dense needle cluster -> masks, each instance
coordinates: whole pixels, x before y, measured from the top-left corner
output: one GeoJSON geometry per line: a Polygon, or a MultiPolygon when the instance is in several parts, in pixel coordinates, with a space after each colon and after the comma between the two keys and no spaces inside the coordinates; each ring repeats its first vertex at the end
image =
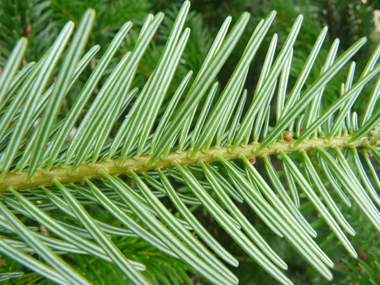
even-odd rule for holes
{"type": "MultiPolygon", "coordinates": [[[[321,31],[292,90],[287,89],[293,54],[293,47],[302,23],[302,15],[297,18],[276,57],[277,35],[273,35],[252,100],[247,100],[247,92],[244,88],[249,67],[276,16],[274,11],[258,23],[229,81],[216,99],[219,87],[216,77],[237,43],[248,22],[249,14],[245,12],[230,29],[231,17],[224,21],[197,75],[188,72],[163,111],[162,104],[188,41],[190,29],[183,27],[191,4],[187,0],[179,12],[155,69],[142,89],[132,88],[137,68],[164,17],[163,13],[148,16],[141,30],[134,49],[123,56],[100,89],[83,119],[78,124],[82,111],[132,25],[129,21],[121,28],[96,65],[65,119],[57,120],[63,100],[100,48],[96,46],[84,51],[95,19],[94,10],[88,10],[74,33],[74,22],[65,25],[50,49],[37,63],[31,62],[19,70],[27,48],[27,39],[21,39],[14,48],[0,79],[0,189],[2,193],[0,204],[0,252],[37,273],[59,284],[91,284],[93,276],[83,276],[62,257],[62,253],[76,253],[94,256],[121,269],[124,276],[137,285],[154,283],[148,266],[123,253],[110,236],[135,237],[152,247],[165,257],[161,264],[172,283],[192,282],[186,273],[193,270],[213,284],[238,284],[238,279],[223,262],[238,267],[238,262],[198,220],[190,208],[200,204],[249,256],[281,284],[293,284],[284,272],[288,266],[238,208],[237,203],[246,203],[274,234],[287,240],[318,273],[328,280],[333,278],[330,268],[335,265],[315,241],[317,232],[300,212],[300,193],[307,198],[349,254],[356,258],[357,253],[346,235],[356,235],[332,197],[332,191],[349,207],[354,203],[362,210],[376,229],[380,232],[380,199],[371,180],[379,187],[380,183],[370,156],[380,161],[380,151],[377,147],[380,116],[380,109],[374,109],[380,90],[380,76],[375,84],[363,115],[353,112],[352,107],[366,83],[379,74],[380,66],[375,65],[380,54],[380,45],[373,53],[358,80],[354,82],[355,62],[351,63],[346,80],[341,86],[341,96],[325,109],[321,108],[325,86],[365,43],[364,37],[337,58],[339,39],[333,42],[318,79],[310,86],[304,86],[326,36],[327,27],[321,31]],[[101,205],[118,221],[117,225],[108,224],[91,215],[87,209],[87,205],[101,205]],[[286,182],[282,181],[270,158],[274,155],[280,156],[286,182]],[[35,220],[51,234],[47,235],[24,223],[24,219],[35,220]],[[265,180],[253,163],[261,158],[269,180],[265,180]],[[275,125],[269,124],[271,106],[276,106],[275,125]],[[175,208],[172,212],[160,201],[167,196],[175,208]],[[63,60],[55,82],[49,86],[59,60],[63,60]],[[70,220],[58,220],[53,213],[62,210],[70,220]],[[120,118],[122,123],[113,138],[109,140],[111,131],[120,118]],[[188,192],[178,191],[175,187],[179,183],[186,185],[188,192]],[[77,128],[73,139],[67,140],[73,128],[77,128]],[[363,160],[368,166],[369,174],[362,165],[363,160]]],[[[7,272],[2,275],[6,279],[20,276],[21,272],[7,272]]]]}

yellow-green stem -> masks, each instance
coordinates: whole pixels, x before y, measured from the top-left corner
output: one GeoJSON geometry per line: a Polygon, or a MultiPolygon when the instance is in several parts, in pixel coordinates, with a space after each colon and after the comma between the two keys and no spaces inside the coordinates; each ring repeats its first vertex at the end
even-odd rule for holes
{"type": "Polygon", "coordinates": [[[302,150],[308,151],[313,149],[313,145],[317,145],[324,149],[336,146],[340,148],[349,147],[359,147],[368,142],[368,138],[364,137],[356,141],[349,144],[344,143],[353,136],[347,135],[338,138],[334,138],[329,142],[325,142],[325,137],[312,138],[292,149],[291,146],[296,140],[291,141],[277,142],[271,147],[266,148],[259,152],[254,153],[254,149],[259,147],[261,143],[251,143],[245,147],[241,146],[237,147],[234,153],[230,151],[231,146],[217,147],[210,148],[206,153],[200,152],[192,159],[188,157],[192,150],[190,149],[179,153],[175,152],[169,153],[165,159],[161,158],[148,167],[144,164],[150,159],[151,155],[140,156],[138,159],[131,157],[126,158],[120,168],[117,164],[118,160],[106,160],[97,162],[92,166],[88,163],[84,163],[80,165],[73,175],[70,175],[71,166],[63,167],[54,167],[50,169],[48,173],[44,173],[44,169],[38,169],[29,183],[25,182],[28,175],[27,171],[19,173],[11,172],[6,175],[4,181],[0,185],[0,193],[7,191],[10,187],[16,190],[29,189],[35,187],[53,185],[53,179],[57,179],[62,184],[82,181],[85,178],[91,179],[104,178],[98,173],[101,168],[111,175],[115,175],[126,174],[130,168],[135,172],[144,172],[158,168],[163,169],[172,168],[172,162],[175,161],[184,166],[198,163],[200,160],[207,164],[216,161],[213,155],[217,154],[227,159],[238,159],[240,155],[245,155],[248,159],[265,155],[270,155],[277,154],[280,149],[286,153],[295,152],[302,150]]]}

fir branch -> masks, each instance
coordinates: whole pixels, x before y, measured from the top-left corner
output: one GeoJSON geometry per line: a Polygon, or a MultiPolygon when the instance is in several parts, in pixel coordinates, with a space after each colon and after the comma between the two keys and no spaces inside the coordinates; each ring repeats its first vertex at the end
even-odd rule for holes
{"type": "MultiPolygon", "coordinates": [[[[303,15],[298,16],[277,56],[278,35],[273,35],[252,100],[248,100],[249,92],[244,89],[249,73],[249,68],[276,17],[275,10],[257,24],[228,82],[215,103],[220,85],[216,78],[241,37],[249,21],[249,13],[244,13],[228,33],[231,17],[225,20],[204,58],[195,78],[190,80],[194,72],[180,73],[190,32],[185,25],[191,2],[185,1],[174,20],[165,45],[157,57],[157,63],[141,90],[133,88],[141,61],[164,18],[164,14],[148,15],[135,41],[135,46],[119,60],[115,56],[133,25],[129,22],[123,25],[97,63],[67,115],[61,118],[60,111],[65,98],[89,62],[95,62],[98,45],[84,53],[94,25],[95,13],[91,9],[86,12],[74,34],[74,22],[67,23],[50,49],[37,64],[31,63],[16,73],[26,53],[27,39],[21,39],[13,50],[0,78],[0,252],[46,277],[63,284],[77,283],[88,284],[91,273],[85,276],[58,255],[63,250],[70,254],[85,254],[117,267],[122,280],[130,280],[136,284],[149,284],[157,278],[164,283],[181,284],[189,279],[184,271],[192,269],[211,282],[219,284],[236,284],[240,281],[222,260],[237,268],[239,263],[214,236],[207,231],[189,207],[201,205],[237,244],[260,266],[281,284],[293,284],[283,272],[288,266],[247,218],[246,214],[231,199],[250,207],[268,228],[280,238],[285,238],[324,279],[331,280],[334,262],[321,248],[317,236],[320,230],[315,224],[328,224],[332,234],[353,258],[359,256],[345,232],[352,236],[357,233],[344,217],[339,202],[359,209],[380,233],[380,213],[375,204],[380,204],[380,199],[360,160],[359,153],[363,154],[376,184],[380,182],[369,156],[373,155],[380,163],[378,144],[380,110],[374,110],[380,88],[380,79],[376,82],[360,124],[359,115],[351,109],[366,84],[380,72],[380,65],[375,66],[380,54],[380,45],[376,48],[358,80],[354,82],[356,64],[352,62],[339,98],[323,106],[326,87],[366,42],[366,38],[359,39],[336,59],[339,40],[334,41],[319,75],[312,84],[306,84],[318,58],[328,30],[323,27],[288,96],[287,91],[293,60],[293,51],[303,19],[303,15]],[[144,244],[129,242],[127,248],[136,246],[143,253],[148,244],[163,253],[150,255],[153,260],[164,259],[167,276],[138,256],[126,254],[122,238],[137,238],[144,244]],[[304,197],[319,215],[318,221],[310,224],[301,210],[304,197]],[[25,218],[55,234],[51,237],[37,232],[35,227],[25,223],[25,218]],[[182,79],[173,96],[167,96],[176,75],[182,79]],[[271,125],[270,115],[273,98],[277,98],[275,125],[271,125]],[[253,165],[257,157],[263,157],[265,167],[260,171],[253,165]],[[94,91],[96,96],[82,119],[82,112],[94,91]],[[38,253],[44,263],[33,265],[35,259],[26,253],[38,253]],[[283,173],[275,169],[275,156],[282,161],[283,173]],[[160,198],[169,197],[174,207],[170,210],[160,198]],[[100,208],[114,219],[98,217],[100,208]],[[185,193],[176,188],[179,182],[186,186],[185,193]],[[55,83],[46,88],[56,73],[55,83]],[[279,80],[278,96],[274,94],[279,80]],[[67,140],[74,128],[75,135],[67,140]],[[329,184],[335,191],[328,191],[329,184]]],[[[3,276],[10,279],[13,271],[3,276]]]]}
{"type": "Polygon", "coordinates": [[[139,173],[157,169],[167,169],[172,168],[174,161],[182,166],[186,166],[199,163],[201,161],[204,163],[211,163],[219,160],[214,155],[219,155],[229,160],[237,159],[242,155],[249,159],[260,157],[267,155],[273,155],[277,154],[281,151],[288,153],[313,150],[317,146],[326,149],[337,147],[341,148],[352,147],[361,147],[368,142],[368,138],[364,137],[347,144],[345,143],[354,135],[345,135],[327,142],[325,137],[312,138],[307,141],[292,147],[298,140],[276,142],[269,147],[267,147],[258,152],[255,151],[262,143],[252,143],[245,146],[240,146],[235,150],[231,152],[231,146],[218,147],[214,147],[205,152],[199,152],[194,158],[189,158],[189,154],[192,153],[192,149],[179,152],[171,152],[165,158],[161,158],[151,165],[147,166],[146,164],[150,159],[152,155],[146,155],[138,157],[127,157],[119,167],[119,159],[99,161],[94,164],[87,163],[83,163],[76,169],[74,174],[69,174],[73,166],[59,167],[54,167],[47,171],[44,169],[38,169],[33,176],[32,180],[27,183],[28,171],[18,172],[11,172],[6,175],[4,180],[0,185],[0,192],[6,191],[10,188],[15,190],[28,189],[36,187],[54,185],[54,179],[63,184],[79,182],[88,179],[99,179],[104,177],[98,172],[102,169],[111,175],[119,175],[128,173],[129,170],[139,173]]]}

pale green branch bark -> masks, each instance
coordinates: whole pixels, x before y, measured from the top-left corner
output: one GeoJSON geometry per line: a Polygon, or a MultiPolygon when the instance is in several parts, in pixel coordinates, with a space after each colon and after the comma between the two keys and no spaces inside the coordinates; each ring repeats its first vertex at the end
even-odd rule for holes
{"type": "Polygon", "coordinates": [[[69,174],[71,166],[63,167],[54,167],[50,169],[48,173],[44,173],[44,169],[38,169],[29,183],[25,182],[28,175],[27,171],[19,173],[11,172],[6,175],[4,181],[0,185],[0,193],[12,188],[16,190],[27,189],[40,186],[48,186],[53,184],[52,180],[56,179],[62,184],[78,182],[85,178],[94,179],[104,178],[99,174],[99,170],[102,169],[111,175],[117,175],[126,174],[130,168],[135,172],[144,172],[158,168],[163,169],[172,168],[172,162],[176,161],[182,166],[195,164],[202,160],[205,163],[210,163],[218,160],[213,157],[217,154],[228,160],[233,159],[238,159],[241,154],[249,159],[260,156],[277,154],[281,150],[286,153],[312,150],[315,145],[325,149],[331,148],[335,146],[340,148],[351,147],[361,147],[364,143],[368,143],[368,138],[364,137],[349,144],[345,144],[353,135],[346,135],[339,138],[335,138],[326,144],[324,137],[314,138],[302,143],[293,149],[291,145],[297,141],[295,140],[288,142],[277,142],[259,152],[254,153],[254,150],[260,146],[260,143],[251,143],[245,147],[240,146],[233,152],[230,151],[231,146],[219,147],[215,147],[211,148],[205,153],[201,151],[192,159],[188,157],[192,150],[190,149],[185,151],[169,153],[165,159],[160,158],[148,167],[144,164],[150,159],[151,155],[140,156],[139,158],[130,157],[126,158],[122,166],[117,166],[118,159],[100,161],[91,166],[87,163],[81,164],[73,175],[69,174]]]}

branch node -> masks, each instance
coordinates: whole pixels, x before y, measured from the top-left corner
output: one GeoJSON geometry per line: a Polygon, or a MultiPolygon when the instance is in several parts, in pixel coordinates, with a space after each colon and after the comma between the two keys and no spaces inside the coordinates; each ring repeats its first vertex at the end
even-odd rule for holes
{"type": "Polygon", "coordinates": [[[285,141],[289,142],[293,140],[293,132],[289,131],[288,131],[284,133],[283,136],[285,141]]]}

